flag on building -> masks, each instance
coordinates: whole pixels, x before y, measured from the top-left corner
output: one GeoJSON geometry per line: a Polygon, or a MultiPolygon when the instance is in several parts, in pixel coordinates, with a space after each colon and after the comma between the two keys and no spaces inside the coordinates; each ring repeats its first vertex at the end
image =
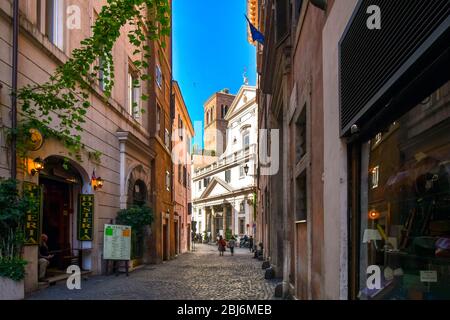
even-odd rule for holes
{"type": "Polygon", "coordinates": [[[246,15],[245,16],[249,24],[250,29],[253,41],[256,41],[262,44],[264,44],[264,36],[250,21],[246,15]]]}

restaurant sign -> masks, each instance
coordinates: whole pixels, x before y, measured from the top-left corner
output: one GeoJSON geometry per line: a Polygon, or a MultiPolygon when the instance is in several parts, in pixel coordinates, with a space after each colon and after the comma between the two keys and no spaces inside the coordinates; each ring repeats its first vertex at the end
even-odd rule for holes
{"type": "Polygon", "coordinates": [[[38,245],[39,243],[40,234],[41,206],[42,202],[41,195],[42,197],[41,187],[33,183],[29,182],[23,182],[23,190],[24,196],[28,197],[37,204],[26,213],[25,232],[25,245],[38,245]]]}
{"type": "Polygon", "coordinates": [[[78,226],[78,240],[83,241],[93,241],[93,225],[94,203],[94,194],[80,194],[79,199],[79,203],[78,226]]]}

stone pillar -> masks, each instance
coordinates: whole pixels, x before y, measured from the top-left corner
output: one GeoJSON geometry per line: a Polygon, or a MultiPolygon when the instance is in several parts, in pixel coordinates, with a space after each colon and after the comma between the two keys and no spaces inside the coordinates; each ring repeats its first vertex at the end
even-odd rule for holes
{"type": "Polygon", "coordinates": [[[217,238],[216,230],[215,219],[215,215],[214,206],[211,206],[211,216],[210,214],[211,220],[211,232],[212,240],[214,243],[216,236],[217,238]]]}
{"type": "Polygon", "coordinates": [[[127,205],[127,201],[126,174],[126,143],[128,135],[128,133],[121,132],[117,133],[117,134],[119,142],[119,147],[120,157],[119,155],[120,162],[119,166],[120,176],[120,209],[126,209],[127,205]]]}
{"type": "Polygon", "coordinates": [[[226,222],[227,213],[226,206],[224,205],[222,205],[222,212],[223,226],[224,238],[226,237],[226,233],[228,228],[227,221],[226,222]]]}

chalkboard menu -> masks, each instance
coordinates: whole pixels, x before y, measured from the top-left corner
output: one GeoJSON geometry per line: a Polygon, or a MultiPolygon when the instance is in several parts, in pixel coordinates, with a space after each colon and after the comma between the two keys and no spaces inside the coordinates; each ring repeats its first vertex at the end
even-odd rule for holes
{"type": "Polygon", "coordinates": [[[104,229],[104,250],[103,254],[105,260],[130,260],[131,248],[131,226],[105,224],[104,229]]]}

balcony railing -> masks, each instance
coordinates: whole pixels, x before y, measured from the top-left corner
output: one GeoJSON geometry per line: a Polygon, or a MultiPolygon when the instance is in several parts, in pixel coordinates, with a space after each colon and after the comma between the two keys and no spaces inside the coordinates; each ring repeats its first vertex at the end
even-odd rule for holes
{"type": "Polygon", "coordinates": [[[251,156],[256,156],[256,144],[252,144],[247,147],[237,151],[226,155],[224,154],[216,161],[207,166],[197,169],[194,173],[194,178],[203,175],[220,168],[229,165],[238,163],[250,155],[251,156]]]}

